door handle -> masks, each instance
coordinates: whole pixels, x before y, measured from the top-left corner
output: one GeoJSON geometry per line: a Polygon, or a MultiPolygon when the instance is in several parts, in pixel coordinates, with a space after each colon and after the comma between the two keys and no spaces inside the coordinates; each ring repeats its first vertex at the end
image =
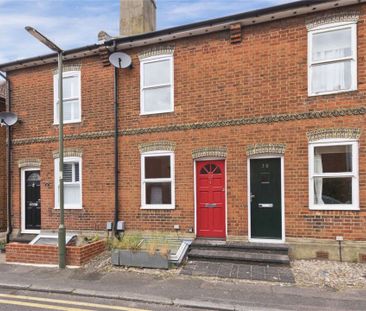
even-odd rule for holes
{"type": "Polygon", "coordinates": [[[215,203],[206,203],[205,206],[207,208],[214,208],[218,205],[215,203]]]}
{"type": "Polygon", "coordinates": [[[273,208],[273,203],[259,203],[258,206],[260,208],[273,208]]]}

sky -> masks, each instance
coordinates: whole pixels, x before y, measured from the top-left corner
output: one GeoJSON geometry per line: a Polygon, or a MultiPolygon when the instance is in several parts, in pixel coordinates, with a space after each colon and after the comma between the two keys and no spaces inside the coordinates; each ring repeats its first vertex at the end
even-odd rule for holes
{"type": "MultiPolygon", "coordinates": [[[[21,59],[50,53],[50,50],[28,34],[24,29],[25,26],[32,26],[52,40],[59,46],[65,50],[96,43],[98,31],[103,30],[113,36],[118,34],[119,28],[119,0],[0,0],[0,64],[21,59]]],[[[162,29],[243,12],[252,10],[295,1],[296,0],[157,0],[157,29],[162,29]]]]}

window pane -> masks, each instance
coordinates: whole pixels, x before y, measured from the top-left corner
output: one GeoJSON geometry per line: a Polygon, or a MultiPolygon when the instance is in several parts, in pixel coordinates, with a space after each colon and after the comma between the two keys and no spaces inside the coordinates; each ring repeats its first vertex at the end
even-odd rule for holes
{"type": "Polygon", "coordinates": [[[315,93],[332,91],[345,90],[351,89],[352,85],[351,65],[351,61],[343,61],[339,62],[317,65],[312,66],[312,91],[315,93]]]}
{"type": "Polygon", "coordinates": [[[167,87],[163,87],[151,89],[146,89],[143,91],[144,101],[144,112],[146,113],[160,111],[166,111],[170,110],[171,102],[171,87],[169,86],[167,87]]]}
{"type": "Polygon", "coordinates": [[[73,182],[72,177],[72,172],[73,164],[71,163],[64,163],[64,182],[73,182]]]}
{"type": "Polygon", "coordinates": [[[168,60],[163,60],[165,61],[160,61],[148,63],[143,64],[144,68],[144,74],[143,72],[144,82],[144,87],[145,87],[164,84],[170,84],[170,61],[168,60]]]}
{"type": "Polygon", "coordinates": [[[162,183],[146,183],[146,204],[171,204],[171,183],[169,182],[166,182],[162,183]]]}
{"type": "Polygon", "coordinates": [[[333,59],[352,56],[351,30],[349,27],[348,29],[344,29],[325,32],[314,34],[312,38],[312,53],[313,61],[333,60],[333,59]]]}
{"type": "Polygon", "coordinates": [[[352,204],[352,178],[329,178],[316,177],[314,180],[314,203],[317,204],[352,204]]]}
{"type": "Polygon", "coordinates": [[[79,97],[79,78],[75,76],[71,76],[73,77],[67,77],[63,78],[63,97],[64,99],[71,98],[79,97]]]}
{"type": "Polygon", "coordinates": [[[314,147],[314,172],[319,174],[322,173],[352,172],[352,145],[344,145],[339,146],[334,146],[314,147]]]}
{"type": "Polygon", "coordinates": [[[79,104],[78,100],[73,100],[75,101],[64,101],[64,121],[69,121],[81,119],[80,118],[79,104]]]}
{"type": "Polygon", "coordinates": [[[65,184],[64,187],[65,205],[80,205],[80,185],[78,184],[74,185],[70,184],[65,184]]]}
{"type": "Polygon", "coordinates": [[[75,176],[75,182],[79,182],[80,181],[79,178],[79,164],[77,161],[74,165],[75,173],[74,172],[75,176]]]}
{"type": "Polygon", "coordinates": [[[160,156],[158,157],[145,157],[145,178],[170,178],[170,156],[160,156]]]}

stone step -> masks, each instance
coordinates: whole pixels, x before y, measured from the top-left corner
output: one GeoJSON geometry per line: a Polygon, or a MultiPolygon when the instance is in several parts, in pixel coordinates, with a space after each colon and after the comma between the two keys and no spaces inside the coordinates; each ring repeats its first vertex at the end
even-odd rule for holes
{"type": "Polygon", "coordinates": [[[191,245],[191,249],[224,250],[228,250],[248,252],[263,253],[279,254],[288,255],[288,251],[289,249],[288,245],[284,244],[274,243],[259,243],[239,242],[229,241],[215,240],[195,239],[191,245]]]}
{"type": "Polygon", "coordinates": [[[31,242],[37,235],[38,234],[20,234],[10,238],[10,241],[13,242],[22,243],[26,243],[26,244],[31,242]]]}
{"type": "Polygon", "coordinates": [[[213,249],[206,249],[192,248],[188,254],[188,259],[191,260],[219,261],[224,262],[247,263],[252,263],[266,265],[264,264],[281,265],[289,265],[290,261],[288,255],[271,253],[248,252],[231,250],[213,249]]]}

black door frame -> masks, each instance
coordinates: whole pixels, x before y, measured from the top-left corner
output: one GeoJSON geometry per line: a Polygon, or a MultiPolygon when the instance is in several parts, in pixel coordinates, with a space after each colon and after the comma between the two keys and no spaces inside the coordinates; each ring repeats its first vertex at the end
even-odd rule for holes
{"type": "Polygon", "coordinates": [[[247,191],[248,199],[248,238],[249,242],[272,243],[285,243],[285,197],[284,192],[285,194],[284,185],[285,185],[284,178],[284,159],[283,155],[261,155],[259,156],[253,156],[248,158],[247,163],[247,187],[248,193],[247,191]],[[280,159],[281,169],[281,230],[281,239],[266,239],[252,238],[251,235],[251,182],[250,161],[253,159],[271,159],[273,158],[280,159]]]}
{"type": "Polygon", "coordinates": [[[21,169],[21,185],[20,189],[21,193],[21,232],[24,233],[36,234],[40,233],[40,230],[26,229],[26,195],[25,190],[26,192],[26,187],[25,172],[30,171],[40,171],[40,167],[26,167],[21,169]]]}

